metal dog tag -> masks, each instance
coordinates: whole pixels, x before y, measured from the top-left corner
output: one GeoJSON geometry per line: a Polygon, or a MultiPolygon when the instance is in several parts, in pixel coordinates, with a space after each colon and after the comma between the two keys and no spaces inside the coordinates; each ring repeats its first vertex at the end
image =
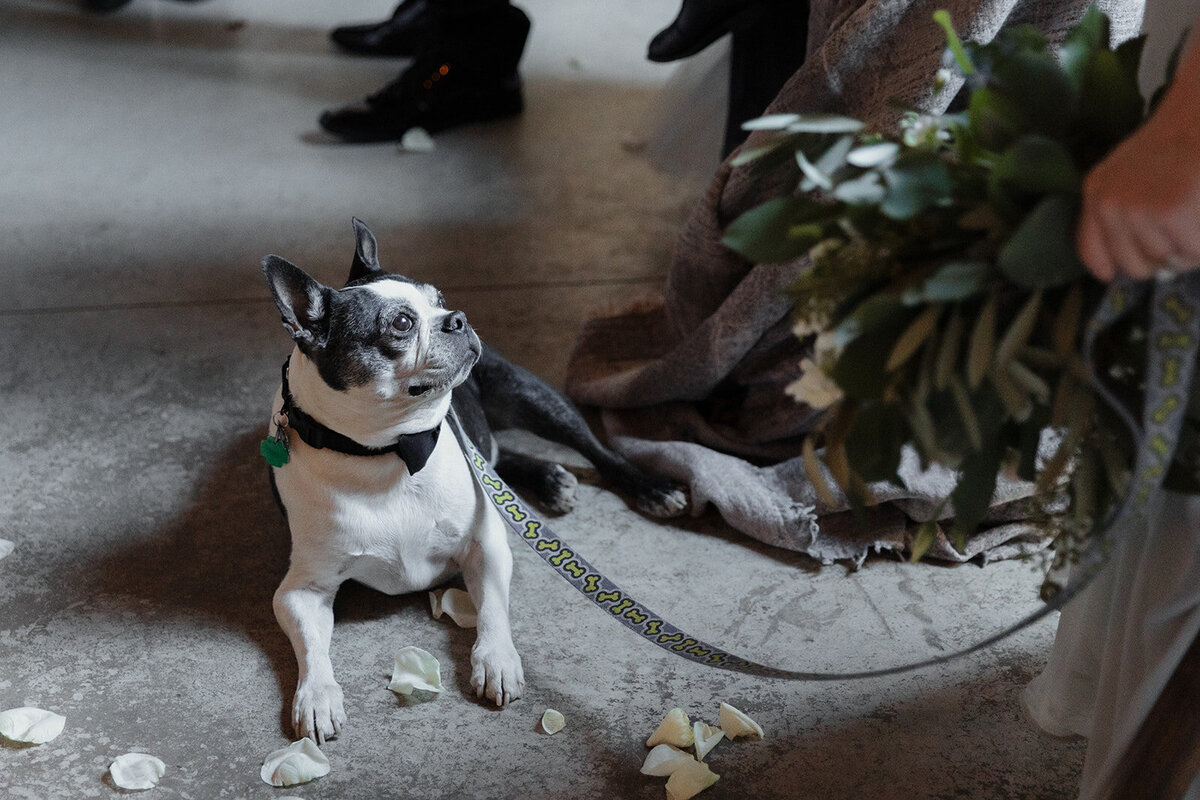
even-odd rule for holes
{"type": "Polygon", "coordinates": [[[271,467],[279,468],[287,464],[290,458],[287,430],[288,419],[286,415],[278,415],[274,421],[276,425],[276,433],[260,442],[260,453],[271,467]]]}

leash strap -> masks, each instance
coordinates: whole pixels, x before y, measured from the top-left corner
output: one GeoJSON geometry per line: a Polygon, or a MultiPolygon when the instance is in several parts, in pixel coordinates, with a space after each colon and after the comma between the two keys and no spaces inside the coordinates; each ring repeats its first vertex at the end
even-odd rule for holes
{"type": "Polygon", "coordinates": [[[731,671],[769,678],[810,681],[839,681],[888,676],[949,662],[991,646],[1059,609],[1086,587],[1101,569],[1117,541],[1151,512],[1172,455],[1187,404],[1200,336],[1200,273],[1190,273],[1170,282],[1154,282],[1147,360],[1146,391],[1141,427],[1095,376],[1090,357],[1098,334],[1131,311],[1150,288],[1150,283],[1115,285],[1108,291],[1086,329],[1084,357],[1092,376],[1092,386],[1130,428],[1138,445],[1130,491],[1092,535],[1067,586],[1030,615],[975,644],[952,653],[887,668],[846,672],[819,672],[783,669],[764,665],[708,643],[680,629],[621,589],[558,535],[507,486],[464,434],[456,414],[451,410],[450,421],[481,488],[519,538],[591,602],[646,641],[690,661],[731,671]]]}

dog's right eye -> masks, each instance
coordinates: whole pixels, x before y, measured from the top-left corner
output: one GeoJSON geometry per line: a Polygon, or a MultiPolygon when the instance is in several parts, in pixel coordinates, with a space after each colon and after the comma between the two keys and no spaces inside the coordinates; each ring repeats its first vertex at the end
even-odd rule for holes
{"type": "Polygon", "coordinates": [[[392,327],[397,331],[403,333],[410,331],[413,326],[413,322],[412,318],[405,314],[400,314],[392,321],[392,327]]]}

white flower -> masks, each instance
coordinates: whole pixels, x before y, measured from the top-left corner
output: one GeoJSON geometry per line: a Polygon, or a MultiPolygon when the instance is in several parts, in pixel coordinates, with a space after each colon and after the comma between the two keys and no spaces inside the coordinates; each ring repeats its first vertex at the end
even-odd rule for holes
{"type": "Polygon", "coordinates": [[[818,335],[814,343],[813,357],[803,359],[800,365],[801,377],[787,386],[785,392],[799,402],[804,403],[815,409],[824,409],[841,400],[843,392],[828,374],[840,355],[841,350],[837,345],[836,334],[832,331],[826,331],[818,335]]]}

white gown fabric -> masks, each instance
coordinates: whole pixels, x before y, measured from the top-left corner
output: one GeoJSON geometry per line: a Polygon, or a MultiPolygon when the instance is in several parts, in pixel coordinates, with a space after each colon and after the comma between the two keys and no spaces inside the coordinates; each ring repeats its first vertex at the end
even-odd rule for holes
{"type": "MultiPolygon", "coordinates": [[[[1097,800],[1103,796],[1115,767],[1188,647],[1200,631],[1200,496],[1165,493],[1156,516],[1126,534],[1103,573],[1063,611],[1048,666],[1026,689],[1021,700],[1038,727],[1055,736],[1083,735],[1089,739],[1080,789],[1080,800],[1097,800]]],[[[1161,83],[1168,57],[1185,30],[1195,22],[1200,1],[1147,3],[1145,29],[1148,36],[1142,72],[1143,92],[1161,83]]],[[[1200,776],[1185,795],[1186,800],[1200,800],[1200,776]]],[[[1196,709],[1181,709],[1181,713],[1196,713],[1196,709]]]]}

